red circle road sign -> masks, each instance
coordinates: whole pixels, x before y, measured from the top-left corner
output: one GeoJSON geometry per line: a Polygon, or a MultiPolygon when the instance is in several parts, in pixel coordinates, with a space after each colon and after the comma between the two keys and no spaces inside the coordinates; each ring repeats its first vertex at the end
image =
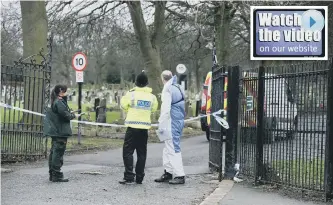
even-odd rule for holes
{"type": "Polygon", "coordinates": [[[85,54],[81,52],[79,52],[75,54],[72,59],[72,67],[75,69],[73,70],[80,71],[84,71],[87,65],[87,58],[85,54]]]}

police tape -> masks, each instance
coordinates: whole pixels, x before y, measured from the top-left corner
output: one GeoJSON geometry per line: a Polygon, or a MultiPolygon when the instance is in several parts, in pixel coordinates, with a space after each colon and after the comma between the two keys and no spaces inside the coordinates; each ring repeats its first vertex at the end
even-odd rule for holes
{"type": "MultiPolygon", "coordinates": [[[[220,110],[216,112],[210,114],[202,115],[184,120],[185,124],[187,122],[189,122],[212,115],[220,125],[226,129],[229,129],[229,125],[227,121],[219,116],[224,110],[220,110]]],[[[113,127],[126,127],[125,125],[111,124],[107,123],[103,123],[91,122],[85,121],[71,120],[71,122],[74,122],[80,124],[92,125],[96,126],[113,127]]],[[[31,114],[40,116],[45,117],[45,115],[41,113],[36,112],[21,108],[12,106],[8,104],[2,103],[0,103],[0,106],[9,109],[11,109],[31,114]]],[[[150,126],[154,127],[158,127],[158,124],[153,124],[150,126]]]]}

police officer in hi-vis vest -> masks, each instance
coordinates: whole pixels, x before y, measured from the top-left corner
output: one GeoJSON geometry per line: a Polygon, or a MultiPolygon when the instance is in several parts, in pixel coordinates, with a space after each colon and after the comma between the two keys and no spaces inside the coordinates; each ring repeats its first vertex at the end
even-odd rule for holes
{"type": "Polygon", "coordinates": [[[146,161],[147,151],[148,131],[151,127],[151,113],[156,111],[158,107],[158,102],[155,95],[152,94],[152,88],[147,87],[148,83],[148,78],[144,71],[136,77],[135,87],[129,91],[126,95],[122,97],[121,102],[121,108],[127,112],[127,116],[125,122],[125,126],[127,126],[127,130],[125,136],[123,147],[123,158],[125,169],[123,181],[119,181],[120,184],[129,184],[134,183],[134,178],[137,184],[141,184],[143,180],[145,175],[144,170],[146,161]],[[137,161],[135,170],[135,174],[133,171],[133,156],[134,150],[136,150],[137,156],[137,161]]]}

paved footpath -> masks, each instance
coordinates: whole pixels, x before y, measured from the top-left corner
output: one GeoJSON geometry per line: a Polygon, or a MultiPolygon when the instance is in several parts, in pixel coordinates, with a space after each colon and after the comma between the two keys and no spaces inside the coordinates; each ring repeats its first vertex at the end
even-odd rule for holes
{"type": "Polygon", "coordinates": [[[146,177],[142,185],[119,185],[118,180],[122,179],[124,169],[122,161],[122,149],[119,149],[79,155],[65,156],[65,163],[63,169],[65,176],[69,178],[71,182],[65,183],[53,183],[48,181],[48,169],[46,161],[18,167],[8,167],[14,170],[8,173],[2,173],[1,186],[1,200],[3,205],[42,205],[46,204],[55,205],[110,205],[119,204],[123,205],[168,204],[183,205],[200,204],[218,185],[211,182],[211,176],[208,169],[208,153],[209,145],[204,136],[200,136],[182,140],[182,146],[183,160],[187,176],[185,185],[172,186],[168,184],[158,184],[153,181],[155,178],[160,176],[163,170],[162,165],[162,154],[163,144],[148,144],[148,156],[146,170],[146,177]],[[88,171],[93,171],[100,172],[100,175],[81,174],[88,171]]]}
{"type": "Polygon", "coordinates": [[[219,205],[332,205],[333,203],[327,203],[307,201],[303,201],[295,199],[289,198],[287,196],[283,196],[278,193],[274,192],[265,192],[259,188],[255,188],[251,186],[239,184],[235,184],[232,188],[224,197],[220,202],[219,205]]]}

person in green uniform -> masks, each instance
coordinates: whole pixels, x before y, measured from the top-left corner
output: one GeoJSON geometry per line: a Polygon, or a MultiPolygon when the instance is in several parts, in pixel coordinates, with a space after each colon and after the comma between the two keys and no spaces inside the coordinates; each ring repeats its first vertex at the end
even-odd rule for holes
{"type": "Polygon", "coordinates": [[[63,163],[63,157],[66,149],[67,139],[72,136],[72,132],[71,128],[70,121],[71,120],[80,116],[71,111],[67,103],[67,98],[66,94],[67,90],[67,86],[63,85],[56,85],[51,94],[51,106],[47,109],[45,118],[44,119],[44,136],[51,137],[52,139],[52,143],[49,158],[49,180],[53,182],[68,182],[69,180],[65,178],[61,170],[63,163]]]}

